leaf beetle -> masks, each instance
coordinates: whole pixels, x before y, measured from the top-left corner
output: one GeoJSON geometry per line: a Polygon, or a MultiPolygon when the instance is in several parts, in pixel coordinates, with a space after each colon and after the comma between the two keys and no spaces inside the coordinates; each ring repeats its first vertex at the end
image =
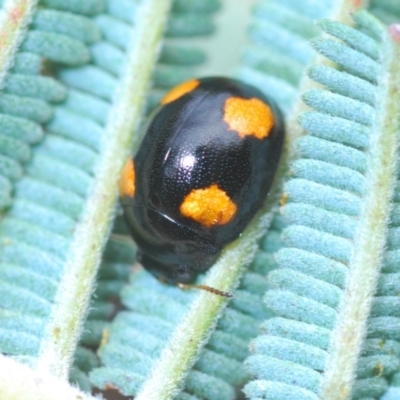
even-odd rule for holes
{"type": "Polygon", "coordinates": [[[263,203],[270,190],[281,157],[285,134],[282,115],[274,102],[257,89],[237,80],[220,77],[211,77],[191,80],[179,85],[166,94],[149,121],[144,138],[136,155],[127,161],[120,180],[120,192],[126,220],[131,234],[138,246],[138,261],[156,276],[170,283],[187,283],[193,281],[198,273],[206,270],[215,262],[224,246],[238,237],[263,203]]]}

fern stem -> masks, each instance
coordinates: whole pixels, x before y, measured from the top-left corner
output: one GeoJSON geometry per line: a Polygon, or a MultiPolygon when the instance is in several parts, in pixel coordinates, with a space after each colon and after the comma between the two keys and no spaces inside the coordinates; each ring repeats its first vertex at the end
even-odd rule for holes
{"type": "Polygon", "coordinates": [[[95,400],[95,398],[71,386],[67,383],[45,373],[39,373],[22,364],[15,361],[10,358],[0,355],[0,377],[1,397],[10,400],[33,399],[40,400],[95,400]]]}
{"type": "Polygon", "coordinates": [[[69,255],[64,266],[65,270],[53,308],[52,318],[46,329],[46,334],[42,344],[37,366],[39,370],[49,371],[57,377],[67,379],[69,369],[82,328],[102,251],[106,239],[117,198],[117,181],[124,162],[131,150],[132,136],[133,132],[138,126],[142,108],[151,77],[151,73],[160,47],[160,40],[170,6],[170,0],[146,0],[142,5],[137,18],[137,25],[132,38],[124,73],[121,77],[116,91],[106,127],[105,136],[96,174],[96,180],[71,244],[69,255]]]}
{"type": "Polygon", "coordinates": [[[4,82],[5,77],[8,70],[11,66],[15,58],[15,54],[25,35],[28,24],[30,23],[37,4],[37,0],[7,0],[2,9],[0,15],[0,36],[1,40],[0,55],[0,87],[2,87],[4,82]]]}
{"type": "Polygon", "coordinates": [[[382,257],[386,242],[387,228],[398,165],[399,127],[398,115],[399,111],[400,93],[398,62],[400,51],[399,44],[386,39],[383,46],[382,60],[387,66],[387,73],[381,73],[382,79],[380,86],[382,91],[380,107],[377,111],[379,118],[375,123],[370,147],[369,162],[369,171],[366,178],[368,185],[359,224],[359,230],[356,236],[353,253],[349,266],[350,274],[338,314],[337,327],[333,333],[330,347],[331,351],[331,356],[327,366],[322,387],[321,399],[342,400],[350,398],[356,372],[357,362],[365,335],[373,297],[376,287],[382,261],[382,257]]]}

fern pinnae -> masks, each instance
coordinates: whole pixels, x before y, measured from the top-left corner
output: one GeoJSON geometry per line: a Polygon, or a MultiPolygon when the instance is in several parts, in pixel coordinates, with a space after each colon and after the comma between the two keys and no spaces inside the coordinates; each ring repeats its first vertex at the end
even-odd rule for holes
{"type": "MultiPolygon", "coordinates": [[[[13,183],[22,176],[26,163],[31,157],[30,147],[42,138],[43,132],[40,125],[48,121],[53,115],[53,108],[51,103],[59,102],[65,99],[66,93],[65,87],[53,78],[40,76],[42,67],[42,59],[38,54],[44,54],[53,48],[53,60],[61,61],[65,58],[63,44],[70,41],[66,36],[60,34],[53,38],[53,43],[43,43],[53,34],[49,32],[41,32],[32,28],[33,24],[29,24],[29,30],[27,31],[28,22],[35,19],[36,11],[36,2],[6,1],[3,6],[2,15],[5,19],[4,31],[5,43],[2,54],[13,60],[14,64],[8,74],[5,69],[2,73],[2,79],[3,93],[0,97],[0,103],[2,130],[1,135],[3,139],[0,158],[2,179],[6,184],[1,185],[0,202],[3,206],[10,203],[10,194],[15,187],[13,183]],[[21,52],[16,53],[16,49],[24,35],[21,47],[30,49],[31,53],[21,52]],[[23,150],[25,154],[23,159],[17,155],[23,150]]],[[[75,39],[73,50],[80,49],[87,58],[87,51],[79,41],[75,39]]],[[[58,23],[65,21],[65,15],[58,13],[58,23]]],[[[83,25],[87,31],[92,25],[86,20],[83,25]]],[[[10,68],[9,61],[3,60],[6,64],[10,68]]],[[[74,62],[73,58],[68,62],[74,62]]],[[[47,12],[43,10],[39,12],[47,12]]]]}
{"type": "MultiPolygon", "coordinates": [[[[345,72],[337,70],[327,66],[321,65],[315,65],[309,69],[309,77],[315,81],[328,88],[333,92],[347,97],[351,96],[353,99],[362,101],[373,106],[375,103],[375,94],[374,85],[367,81],[358,77],[345,72]]],[[[357,140],[359,135],[352,135],[353,140],[357,140]]],[[[321,118],[325,117],[336,118],[325,114],[321,116],[321,118]]],[[[300,118],[307,117],[307,114],[300,117],[300,118]]],[[[347,123],[351,123],[351,121],[346,120],[347,123]]]]}
{"type": "Polygon", "coordinates": [[[13,62],[15,54],[24,37],[28,25],[31,21],[36,7],[37,1],[35,0],[6,0],[2,6],[0,17],[0,29],[3,40],[2,48],[0,54],[0,86],[3,87],[6,75],[13,62]]]}
{"type": "MultiPolygon", "coordinates": [[[[217,399],[220,395],[227,399],[233,399],[235,393],[232,378],[222,371],[235,369],[235,382],[243,383],[246,374],[241,365],[232,355],[236,346],[244,346],[240,340],[233,341],[232,346],[226,346],[222,339],[229,340],[231,335],[222,333],[213,340],[214,349],[207,350],[207,360],[200,360],[196,363],[194,372],[189,370],[185,388],[193,394],[185,392],[177,395],[183,398],[189,397],[193,398],[195,394],[201,398],[217,399]],[[213,350],[225,345],[225,354],[218,354],[213,350]],[[218,369],[208,368],[210,356],[214,361],[211,366],[220,365],[218,369]],[[224,381],[230,379],[230,384],[224,381]],[[223,391],[218,392],[217,387],[223,391]]],[[[195,292],[183,292],[175,287],[170,287],[160,284],[145,271],[140,274],[133,274],[131,284],[122,292],[122,301],[129,309],[133,309],[131,317],[138,313],[155,317],[158,323],[163,323],[163,327],[159,330],[171,334],[174,326],[187,311],[187,306],[195,292]],[[163,307],[158,306],[163,303],[163,307]]],[[[163,385],[158,381],[156,386],[152,380],[144,381],[144,373],[149,374],[150,370],[141,368],[128,360],[126,352],[119,350],[125,346],[117,328],[121,329],[128,329],[131,320],[127,314],[122,314],[121,318],[117,317],[116,321],[112,323],[109,329],[109,341],[101,350],[107,352],[107,357],[103,359],[105,366],[97,369],[91,373],[91,380],[97,387],[102,387],[111,381],[121,391],[126,394],[133,394],[137,392],[142,382],[155,390],[161,390],[155,397],[172,395],[163,389],[163,385]],[[125,356],[124,371],[124,377],[130,376],[129,380],[119,379],[117,374],[124,359],[120,356],[125,356]],[[125,321],[127,326],[123,328],[117,321],[125,321]]],[[[208,323],[214,324],[215,312],[209,314],[209,304],[215,302],[212,295],[210,301],[204,301],[199,303],[202,310],[200,314],[192,313],[189,333],[180,332],[179,325],[177,331],[185,341],[188,336],[193,339],[188,346],[178,340],[180,352],[175,354],[175,359],[169,362],[162,373],[163,380],[169,378],[175,371],[170,367],[178,365],[184,373],[178,379],[187,374],[188,363],[182,361],[181,352],[185,358],[192,350],[196,351],[198,344],[197,338],[192,338],[193,325],[205,319],[209,319],[208,323]]],[[[169,61],[171,65],[158,67],[155,72],[166,72],[161,82],[155,81],[157,95],[162,87],[166,88],[171,86],[193,72],[183,72],[182,68],[178,66],[179,58],[171,54],[172,45],[168,50],[170,59],[162,58],[163,64],[169,61]]],[[[132,325],[126,333],[130,332],[133,336],[132,346],[142,350],[142,341],[132,325]]],[[[207,2],[194,3],[188,7],[184,1],[179,7],[184,6],[190,9],[206,7],[202,12],[207,14],[212,10],[207,7],[207,2]]],[[[197,336],[205,335],[209,329],[209,325],[198,330],[197,336]]],[[[177,7],[180,3],[176,2],[173,9],[172,20],[179,14],[177,7]]],[[[252,300],[248,298],[240,303],[241,308],[248,307],[248,302],[252,300]]],[[[255,331],[252,317],[248,317],[251,323],[251,333],[253,336],[255,331]]],[[[161,354],[150,350],[151,358],[156,358],[161,354]]],[[[194,59],[198,58],[198,52],[191,50],[194,59]]],[[[213,286],[220,287],[226,282],[220,281],[213,286]]],[[[198,30],[204,32],[208,30],[209,22],[204,29],[198,30]]],[[[147,352],[139,356],[145,358],[149,357],[147,352]]],[[[208,4],[213,4],[217,4],[216,0],[211,0],[208,4]]],[[[229,329],[232,318],[226,324],[229,329]]],[[[190,357],[189,362],[193,364],[194,358],[190,357]]],[[[180,381],[175,378],[174,386],[180,381]]],[[[174,387],[175,394],[180,388],[174,387]]],[[[162,340],[162,344],[166,338],[163,334],[162,340]]],[[[230,257],[229,267],[233,263],[230,257]]],[[[235,260],[235,269],[239,265],[235,260]]],[[[180,22],[186,19],[181,16],[180,22]]],[[[221,278],[226,280],[226,275],[221,278]]],[[[179,32],[175,30],[173,34],[179,32]]]]}
{"type": "MultiPolygon", "coordinates": [[[[354,16],[358,23],[367,21],[363,27],[364,32],[372,31],[370,37],[376,40],[377,32],[381,31],[382,43],[366,40],[367,48],[362,51],[364,35],[359,31],[349,36],[348,44],[332,45],[331,39],[317,39],[316,47],[342,65],[346,72],[338,72],[326,67],[314,67],[310,72],[332,90],[338,89],[339,94],[316,89],[305,94],[305,101],[317,110],[302,115],[300,121],[313,136],[299,139],[298,151],[303,158],[294,162],[292,169],[295,176],[285,187],[290,200],[283,212],[292,223],[284,232],[283,236],[289,248],[281,250],[277,256],[281,266],[297,270],[295,274],[285,269],[272,272],[269,277],[271,284],[277,288],[266,293],[266,303],[281,317],[266,322],[266,326],[287,324],[286,331],[276,330],[277,335],[289,336],[295,349],[296,342],[307,343],[324,351],[326,363],[316,385],[309,376],[296,369],[299,363],[312,370],[316,366],[304,357],[296,359],[295,354],[283,347],[281,355],[276,348],[259,350],[266,357],[277,356],[273,363],[251,358],[247,361],[253,372],[259,374],[260,379],[247,388],[254,396],[280,398],[298,398],[298,387],[291,389],[287,376],[297,376],[295,384],[307,390],[300,398],[346,399],[353,393],[355,398],[376,397],[383,393],[387,385],[386,376],[396,370],[397,360],[390,355],[363,356],[357,365],[357,361],[362,353],[373,296],[376,289],[386,241],[387,229],[395,181],[393,177],[397,164],[397,110],[393,107],[397,97],[387,96],[394,80],[394,67],[390,70],[394,50],[381,25],[362,12],[354,16]],[[287,369],[293,372],[282,374],[276,373],[274,384],[261,372],[268,364],[273,369],[282,362],[277,359],[288,360],[287,369]],[[359,67],[364,59],[373,53],[379,47],[379,63],[370,58],[370,72],[359,67]],[[340,139],[321,125],[332,123],[337,127],[346,144],[340,144],[340,139]],[[351,91],[344,87],[347,82],[363,90],[357,94],[357,101],[351,98],[351,91]],[[313,334],[313,329],[324,329],[325,342],[318,341],[315,335],[307,338],[307,334],[313,334]],[[382,366],[383,377],[372,377],[378,359],[382,366]],[[353,126],[363,135],[351,139],[354,133],[347,130],[353,126]],[[389,75],[380,72],[385,66],[389,66],[389,75]],[[339,77],[345,77],[345,82],[341,86],[339,77]],[[306,331],[301,333],[298,329],[301,325],[306,331]],[[361,379],[354,382],[356,374],[361,379]],[[328,79],[332,70],[332,82],[328,79]]],[[[323,22],[322,26],[342,39],[349,34],[349,28],[333,22],[323,22]]],[[[258,340],[269,342],[275,331],[258,340]]]]}
{"type": "Polygon", "coordinates": [[[305,6],[305,10],[300,13],[291,4],[284,4],[274,1],[260,1],[254,9],[254,17],[249,29],[249,35],[252,45],[244,54],[243,65],[234,75],[239,78],[262,89],[267,93],[275,93],[275,100],[286,114],[295,100],[297,94],[295,86],[304,66],[308,59],[312,55],[306,37],[317,34],[308,14],[314,8],[305,6]],[[290,49],[296,47],[297,51],[287,52],[289,42],[290,49]],[[283,63],[284,68],[276,67],[276,62],[283,63]],[[305,29],[298,29],[300,25],[305,29]],[[294,42],[300,46],[294,46],[294,42]],[[269,57],[272,53],[275,57],[269,57]],[[276,60],[274,64],[271,60],[276,60]]]}
{"type": "MultiPolygon", "coordinates": [[[[203,345],[207,334],[215,323],[215,318],[220,312],[226,301],[220,297],[206,293],[198,293],[184,319],[177,326],[171,337],[171,347],[180,350],[173,352],[168,348],[165,349],[147,381],[137,396],[138,399],[155,399],[170,398],[178,393],[177,383],[184,377],[188,368],[193,362],[199,347],[203,345]],[[165,387],[171,387],[170,391],[166,391],[165,387]]],[[[239,272],[241,264],[245,262],[250,253],[254,251],[254,241],[258,234],[259,227],[254,224],[246,230],[250,240],[242,240],[229,246],[231,250],[226,252],[210,272],[206,280],[207,285],[214,286],[225,290],[233,285],[239,272]],[[226,269],[231,273],[225,273],[226,269]]],[[[193,390],[191,380],[188,380],[190,376],[199,372],[191,371],[184,386],[189,390],[193,390]]],[[[232,398],[234,392],[231,388],[225,398],[232,398]]],[[[215,393],[212,398],[210,393],[207,398],[217,399],[220,394],[215,393]]],[[[198,369],[202,358],[196,364],[198,369]]],[[[218,385],[227,385],[223,381],[218,385]]],[[[209,379],[215,379],[211,374],[209,379]]],[[[224,324],[220,319],[219,323],[224,324]]],[[[262,221],[258,223],[266,223],[262,221]]]]}
{"type": "MultiPolygon", "coordinates": [[[[1,350],[14,355],[20,361],[35,365],[38,350],[37,343],[42,338],[48,315],[40,305],[40,301],[53,305],[54,296],[45,287],[51,277],[51,284],[57,285],[62,276],[63,259],[68,248],[65,238],[71,235],[80,216],[92,177],[103,133],[101,125],[105,123],[109,109],[109,103],[89,94],[75,91],[65,104],[54,107],[56,111],[51,123],[46,126],[50,132],[40,146],[36,147],[33,160],[27,168],[28,174],[16,184],[16,201],[6,217],[3,226],[6,246],[1,247],[0,256],[6,273],[6,262],[13,263],[13,273],[19,273],[18,280],[20,287],[16,286],[8,301],[8,308],[16,312],[2,314],[3,326],[20,332],[19,338],[6,331],[1,337],[1,350]],[[28,313],[22,314],[20,309],[27,310],[33,315],[41,315],[41,323],[34,325],[41,329],[31,330],[27,328],[31,321],[28,313]],[[30,341],[35,346],[15,346],[17,339],[30,341]],[[31,280],[25,279],[33,267],[35,272],[31,280]],[[18,291],[22,292],[24,296],[18,296],[18,291]],[[39,298],[33,297],[40,292],[39,298]],[[13,323],[8,324],[10,318],[13,323]]],[[[36,30],[34,35],[29,35],[23,46],[36,53],[23,52],[18,56],[13,73],[33,75],[41,73],[43,60],[38,54],[50,57],[54,62],[81,63],[88,59],[89,52],[84,43],[90,43],[100,37],[99,30],[93,21],[54,10],[39,21],[41,31],[36,30]],[[70,25],[64,28],[57,24],[58,33],[51,32],[54,18],[70,25]]],[[[93,319],[89,313],[88,328],[83,334],[82,341],[92,346],[97,346],[106,321],[93,319]]],[[[54,7],[83,14],[95,12],[85,8],[89,4],[100,10],[104,2],[96,0],[87,2],[60,2],[48,0],[54,7]]],[[[53,90],[62,87],[66,93],[64,85],[49,85],[40,76],[36,83],[38,98],[46,88],[45,99],[60,100],[55,97],[62,92],[53,90]]],[[[74,369],[71,373],[86,389],[90,390],[90,383],[81,370],[74,369]]],[[[101,282],[99,286],[105,294],[110,293],[110,288],[101,282]]],[[[121,286],[119,280],[110,282],[113,290],[121,286]]],[[[77,354],[90,359],[88,353],[79,349],[77,354]]],[[[31,126],[21,120],[28,133],[31,126]]],[[[19,88],[14,83],[14,90],[19,88]]],[[[97,83],[96,88],[103,86],[97,83]]],[[[53,333],[57,335],[57,328],[53,333]]]]}
{"type": "Polygon", "coordinates": [[[387,69],[387,75],[382,73],[379,83],[381,93],[377,113],[378,117],[373,126],[374,133],[371,137],[369,160],[369,170],[366,177],[368,182],[355,243],[355,250],[350,261],[349,268],[351,272],[347,287],[352,296],[353,301],[343,298],[337,330],[333,331],[332,346],[332,358],[328,365],[322,395],[338,399],[347,397],[351,389],[351,381],[355,373],[354,369],[357,361],[365,334],[367,322],[371,308],[372,297],[376,289],[384,248],[386,244],[387,226],[390,216],[391,202],[394,191],[398,154],[398,144],[396,136],[399,128],[398,121],[398,98],[392,94],[396,89],[397,73],[394,65],[399,53],[395,42],[387,36],[383,36],[382,41],[381,59],[387,69]],[[347,342],[342,337],[347,337],[347,342]]]}
{"type": "MultiPolygon", "coordinates": [[[[391,342],[394,340],[399,341],[399,334],[400,320],[398,310],[397,282],[399,277],[398,256],[400,246],[398,232],[398,210],[399,198],[398,194],[399,182],[397,175],[396,178],[393,202],[393,207],[391,211],[389,231],[386,244],[387,246],[383,259],[382,270],[373,304],[368,327],[368,338],[382,337],[391,342]]],[[[395,361],[397,365],[391,380],[391,386],[382,398],[386,400],[395,399],[400,395],[399,382],[399,372],[400,366],[397,354],[395,352],[395,361]]],[[[389,33],[392,37],[394,50],[394,54],[398,57],[398,45],[399,41],[398,30],[398,25],[389,27],[389,33]]],[[[393,128],[398,121],[396,113],[395,104],[392,109],[388,108],[392,119],[393,128]]],[[[391,73],[397,73],[393,64],[391,73]]],[[[397,127],[397,134],[400,129],[397,127]]],[[[393,89],[395,94],[397,89],[393,89]]],[[[400,9],[396,10],[399,14],[400,9]]]]}
{"type": "Polygon", "coordinates": [[[66,273],[60,285],[52,321],[47,328],[47,334],[42,344],[42,348],[37,368],[48,369],[58,376],[66,376],[77,342],[77,338],[82,328],[82,321],[87,309],[93,283],[99,262],[100,252],[109,227],[109,221],[112,214],[117,195],[115,179],[122,167],[123,159],[120,154],[128,155],[131,141],[130,132],[137,124],[140,116],[141,104],[149,80],[150,68],[145,68],[152,64],[156,55],[158,38],[163,26],[169,2],[158,2],[158,7],[150,1],[144,4],[140,10],[141,17],[136,36],[137,40],[136,45],[127,57],[126,72],[117,89],[116,101],[110,111],[109,119],[106,127],[108,142],[103,144],[103,160],[97,172],[99,178],[97,185],[92,188],[91,201],[84,212],[81,223],[75,234],[75,241],[71,244],[70,255],[66,262],[66,273]],[[60,336],[54,337],[54,330],[59,330],[60,336]],[[158,27],[148,32],[146,26],[158,27]],[[154,51],[140,51],[149,47],[154,51]],[[146,46],[142,45],[143,41],[147,42],[146,46]],[[76,311],[72,316],[71,309],[76,311]]]}

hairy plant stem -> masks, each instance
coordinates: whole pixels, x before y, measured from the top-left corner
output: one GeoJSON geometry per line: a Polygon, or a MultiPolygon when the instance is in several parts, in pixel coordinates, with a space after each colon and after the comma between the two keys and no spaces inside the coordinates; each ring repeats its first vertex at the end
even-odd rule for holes
{"type": "Polygon", "coordinates": [[[380,93],[377,112],[378,117],[374,124],[369,151],[369,159],[366,180],[368,185],[366,189],[352,256],[349,264],[349,277],[339,309],[336,328],[333,332],[330,348],[330,355],[322,386],[321,399],[338,400],[350,399],[356,373],[357,363],[366,334],[367,324],[376,287],[381,267],[383,254],[386,244],[388,225],[398,166],[399,134],[399,113],[400,95],[398,61],[400,54],[400,44],[386,38],[383,43],[383,47],[381,59],[386,72],[381,74],[383,80],[379,82],[380,93]]]}
{"type": "Polygon", "coordinates": [[[124,72],[120,78],[105,130],[104,139],[93,186],[84,211],[73,238],[68,257],[65,263],[64,272],[54,304],[52,317],[46,329],[46,335],[42,342],[37,366],[38,370],[46,370],[58,377],[67,379],[69,370],[82,329],[100,260],[103,247],[107,238],[118,195],[117,184],[123,164],[131,150],[134,130],[138,127],[145,98],[160,45],[163,30],[170,5],[170,0],[145,0],[138,12],[135,29],[132,36],[124,72]]]}

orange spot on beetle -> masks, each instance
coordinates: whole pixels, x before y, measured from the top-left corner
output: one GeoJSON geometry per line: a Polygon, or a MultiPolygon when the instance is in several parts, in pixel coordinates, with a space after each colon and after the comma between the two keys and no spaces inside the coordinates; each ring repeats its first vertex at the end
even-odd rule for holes
{"type": "Polygon", "coordinates": [[[211,227],[217,225],[222,225],[230,222],[236,213],[237,209],[236,205],[223,190],[219,188],[215,183],[210,186],[202,189],[194,189],[186,196],[180,207],[181,214],[198,222],[206,227],[211,227]]]}
{"type": "Polygon", "coordinates": [[[237,97],[231,97],[226,100],[224,110],[224,120],[228,125],[230,130],[238,132],[239,136],[243,138],[246,136],[251,135],[259,139],[267,138],[274,125],[274,118],[273,113],[269,106],[257,98],[245,99],[237,97]]]}
{"type": "Polygon", "coordinates": [[[122,171],[122,173],[120,178],[119,185],[120,195],[123,196],[134,197],[135,193],[135,170],[134,163],[132,159],[129,159],[126,163],[122,171]]]}
{"type": "Polygon", "coordinates": [[[193,79],[182,83],[178,85],[172,89],[162,98],[161,103],[163,105],[171,102],[190,92],[199,86],[200,82],[196,79],[193,79]]]}

